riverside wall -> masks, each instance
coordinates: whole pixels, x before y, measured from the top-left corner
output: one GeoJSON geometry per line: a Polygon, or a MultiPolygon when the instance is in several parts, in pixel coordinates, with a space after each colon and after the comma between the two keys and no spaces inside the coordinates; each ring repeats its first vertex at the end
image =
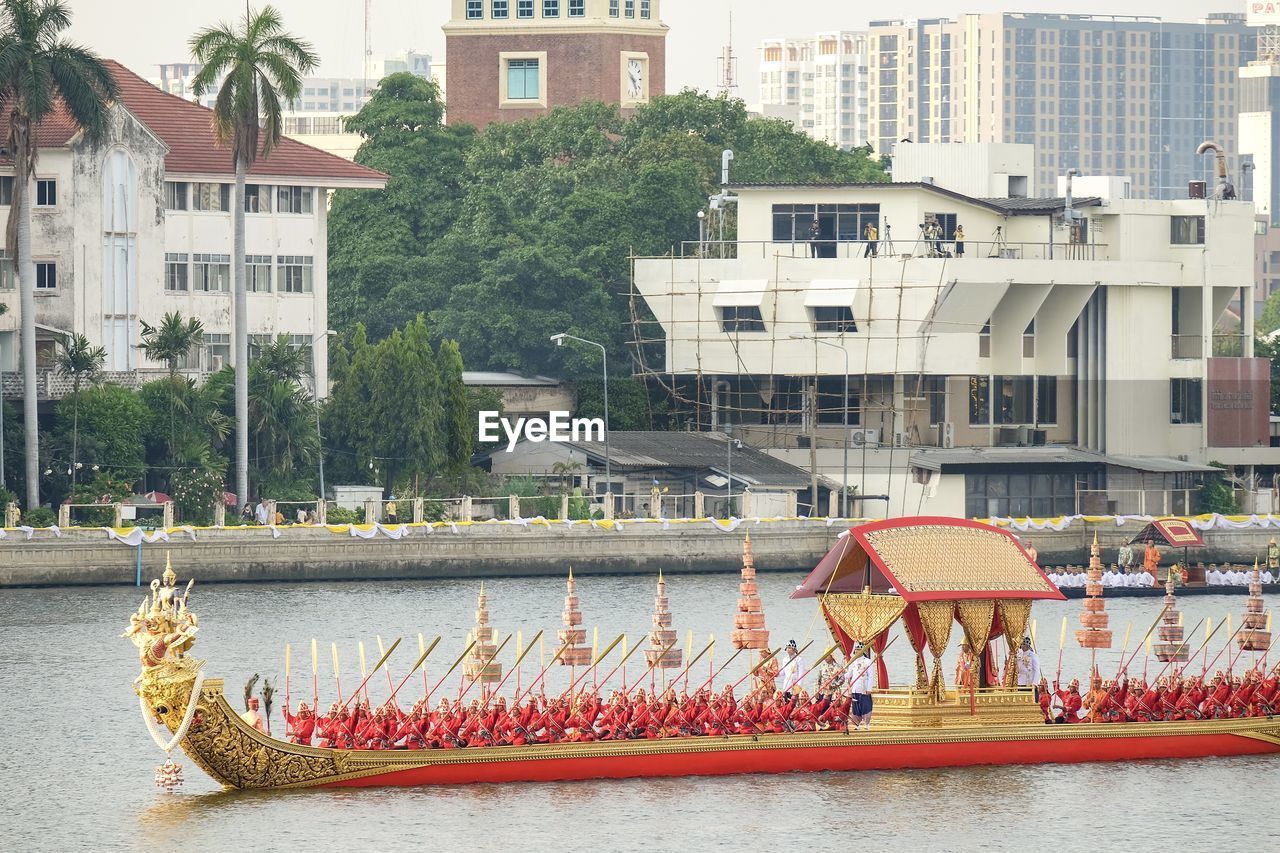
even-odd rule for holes
{"type": "MultiPolygon", "coordinates": [[[[577,574],[650,574],[661,568],[668,572],[732,572],[740,569],[743,536],[750,531],[757,568],[763,571],[803,571],[812,568],[837,539],[844,523],[828,526],[824,519],[745,521],[729,533],[706,521],[675,523],[624,523],[614,527],[489,523],[436,527],[429,535],[420,528],[398,541],[380,535],[367,539],[351,536],[348,530],[300,526],[279,528],[277,538],[269,528],[197,529],[194,538],[179,529],[170,531],[170,541],[131,546],[110,539],[102,528],[73,528],[60,531],[36,530],[29,540],[21,530],[9,530],[0,543],[0,587],[134,584],[140,559],[143,582],[161,574],[167,552],[180,576],[197,576],[201,582],[280,582],[528,576],[562,576],[571,565],[577,574]]],[[[1106,563],[1115,561],[1117,549],[1142,528],[1132,521],[1121,527],[1110,521],[1095,524],[1079,523],[1064,530],[1020,534],[1034,543],[1044,565],[1087,563],[1088,547],[1096,531],[1106,563]]],[[[1273,528],[1204,531],[1206,547],[1192,550],[1191,561],[1249,563],[1264,556],[1269,538],[1280,533],[1273,528]]],[[[1181,558],[1181,549],[1166,554],[1166,562],[1181,558]]]]}

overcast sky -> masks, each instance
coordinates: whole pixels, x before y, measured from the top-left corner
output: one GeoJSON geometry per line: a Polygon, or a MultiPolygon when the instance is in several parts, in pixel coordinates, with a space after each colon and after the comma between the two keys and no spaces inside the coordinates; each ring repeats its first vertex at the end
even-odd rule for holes
{"type": "MultiPolygon", "coordinates": [[[[728,11],[733,7],[733,38],[739,61],[740,96],[749,102],[756,99],[756,67],[759,43],[763,38],[806,35],[821,29],[863,28],[869,17],[933,17],[1005,10],[1164,16],[1168,20],[1195,20],[1212,11],[1243,11],[1243,0],[1010,0],[914,0],[885,4],[854,3],[850,0],[662,0],[662,17],[670,28],[667,63],[669,92],[688,86],[707,90],[716,86],[719,51],[728,38],[728,11]]],[[[188,59],[187,40],[194,31],[217,20],[243,14],[244,0],[69,0],[74,16],[72,37],[148,77],[157,75],[156,65],[188,59]]],[[[337,76],[360,75],[364,0],[273,0],[291,31],[311,41],[322,58],[322,73],[337,76]]],[[[444,40],[440,27],[448,18],[449,0],[372,0],[372,47],[376,56],[416,48],[443,59],[444,40]]]]}

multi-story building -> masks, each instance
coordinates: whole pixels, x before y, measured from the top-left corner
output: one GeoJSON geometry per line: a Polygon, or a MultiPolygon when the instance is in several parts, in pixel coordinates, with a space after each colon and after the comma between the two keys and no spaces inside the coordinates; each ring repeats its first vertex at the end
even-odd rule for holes
{"type": "MultiPolygon", "coordinates": [[[[32,215],[32,252],[36,265],[36,341],[42,398],[58,396],[63,389],[50,369],[56,341],[73,333],[83,334],[108,353],[104,367],[112,381],[133,385],[165,367],[148,361],[139,347],[141,322],[156,324],[171,310],[202,321],[205,331],[204,345],[188,366],[192,372],[209,372],[232,362],[232,213],[234,172],[229,149],[216,145],[207,108],[161,91],[117,63],[108,63],[121,95],[110,111],[109,129],[102,145],[88,145],[66,113],[57,109],[36,131],[40,146],[32,215]]],[[[257,339],[286,334],[300,347],[315,345],[318,387],[325,388],[327,308],[327,193],[335,188],[382,188],[387,176],[286,138],[250,168],[246,210],[250,334],[257,339]]],[[[0,260],[0,300],[9,310],[0,317],[0,370],[16,371],[21,310],[11,258],[0,260]]],[[[13,186],[11,159],[0,160],[0,216],[6,216],[13,186]]],[[[3,386],[10,395],[22,393],[12,372],[3,386]]]]}
{"type": "Polygon", "coordinates": [[[448,121],[484,127],[495,121],[516,121],[548,113],[551,109],[591,100],[620,105],[625,112],[665,92],[665,41],[668,28],[660,19],[660,0],[451,0],[451,18],[445,26],[447,78],[450,88],[448,121]]]}
{"type": "Polygon", "coordinates": [[[1077,182],[1100,196],[1018,197],[985,186],[980,197],[951,190],[947,174],[926,182],[853,185],[736,186],[737,244],[681,257],[635,261],[634,284],[656,321],[639,352],[661,354],[645,368],[673,390],[688,428],[718,431],[730,424],[735,437],[839,482],[848,458],[849,484],[863,495],[887,495],[887,502],[867,500],[856,511],[873,514],[1052,515],[1081,511],[1170,512],[1191,510],[1195,487],[1212,461],[1235,465],[1275,464],[1280,450],[1268,447],[1269,364],[1252,356],[1253,208],[1244,201],[1131,199],[1122,180],[1087,179],[1077,182]],[[1214,330],[1231,299],[1244,293],[1243,331],[1225,337],[1214,330]],[[875,255],[865,237],[868,224],[879,229],[875,255]],[[819,224],[819,240],[809,239],[812,222],[819,224]]]}
{"type": "MultiPolygon", "coordinates": [[[[434,79],[442,69],[427,53],[409,50],[397,55],[371,58],[367,64],[367,75],[359,78],[312,76],[303,79],[301,98],[287,105],[283,115],[284,133],[290,137],[347,159],[352,159],[363,140],[357,135],[346,130],[345,121],[360,110],[372,96],[379,81],[393,73],[408,72],[427,79],[434,79]]],[[[194,79],[203,66],[195,63],[173,63],[159,65],[160,75],[151,82],[168,93],[212,107],[216,100],[218,89],[214,89],[197,99],[192,88],[194,79]]]]}
{"type": "MultiPolygon", "coordinates": [[[[1194,154],[1198,142],[1213,138],[1227,151],[1233,173],[1237,166],[1237,68],[1255,57],[1257,36],[1238,14],[1215,14],[1193,24],[1152,18],[1016,13],[967,14],[959,18],[872,21],[866,31],[869,101],[867,139],[880,154],[889,154],[897,142],[1011,142],[1035,144],[1038,158],[1036,180],[1040,186],[1052,186],[1056,176],[1073,167],[1087,174],[1129,175],[1136,197],[1175,199],[1185,195],[1188,180],[1205,178],[1210,166],[1194,154]]],[[[762,72],[762,100],[766,112],[775,99],[772,77],[762,72]]],[[[811,96],[799,86],[798,116],[804,117],[811,96]]]]}
{"type": "Polygon", "coordinates": [[[811,39],[764,41],[761,53],[761,112],[767,116],[787,119],[813,137],[845,149],[865,144],[869,139],[868,65],[868,37],[866,33],[849,31],[821,32],[811,39]]]}

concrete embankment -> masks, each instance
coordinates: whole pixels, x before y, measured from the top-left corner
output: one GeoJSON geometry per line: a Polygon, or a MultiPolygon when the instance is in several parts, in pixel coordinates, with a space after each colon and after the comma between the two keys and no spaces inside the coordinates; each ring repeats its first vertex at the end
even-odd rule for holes
{"type": "MultiPolygon", "coordinates": [[[[324,528],[283,527],[276,538],[267,528],[198,529],[194,537],[175,529],[169,541],[133,547],[110,539],[103,529],[67,529],[59,536],[48,530],[37,530],[31,538],[14,529],[0,543],[0,587],[108,584],[134,584],[140,555],[144,582],[161,573],[167,551],[180,577],[195,576],[202,582],[301,581],[563,575],[570,565],[580,574],[650,574],[661,568],[671,572],[732,572],[741,566],[742,539],[750,531],[757,565],[763,571],[810,570],[836,540],[842,525],[828,526],[824,520],[745,521],[730,533],[706,521],[671,523],[624,523],[616,529],[589,526],[484,524],[436,528],[429,534],[420,529],[397,541],[379,535],[366,539],[324,528]]],[[[1045,565],[1084,563],[1095,529],[1104,548],[1103,560],[1113,562],[1118,548],[1141,529],[1133,522],[1118,528],[1113,522],[1028,534],[1045,565]]],[[[1207,548],[1193,549],[1192,561],[1250,563],[1265,552],[1271,528],[1205,532],[1207,548]]],[[[1166,558],[1181,558],[1181,551],[1166,558]]]]}

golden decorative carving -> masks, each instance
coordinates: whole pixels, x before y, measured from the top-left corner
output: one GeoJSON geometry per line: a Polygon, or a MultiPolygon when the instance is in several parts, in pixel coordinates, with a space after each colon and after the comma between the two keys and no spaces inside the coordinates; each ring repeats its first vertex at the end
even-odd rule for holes
{"type": "Polygon", "coordinates": [[[929,686],[930,693],[936,702],[944,701],[945,687],[942,674],[941,658],[948,644],[954,615],[954,601],[923,601],[916,604],[929,646],[934,659],[934,667],[929,686]]]}
{"type": "Polygon", "coordinates": [[[854,641],[865,644],[880,634],[902,615],[908,603],[899,595],[874,595],[869,590],[859,594],[833,593],[820,596],[821,606],[829,619],[854,641]]]}
{"type": "Polygon", "coordinates": [[[908,527],[895,527],[866,533],[865,538],[906,592],[1020,592],[1043,593],[1045,597],[1057,597],[1057,591],[1008,537],[998,531],[967,527],[932,525],[915,525],[908,527]]]}

